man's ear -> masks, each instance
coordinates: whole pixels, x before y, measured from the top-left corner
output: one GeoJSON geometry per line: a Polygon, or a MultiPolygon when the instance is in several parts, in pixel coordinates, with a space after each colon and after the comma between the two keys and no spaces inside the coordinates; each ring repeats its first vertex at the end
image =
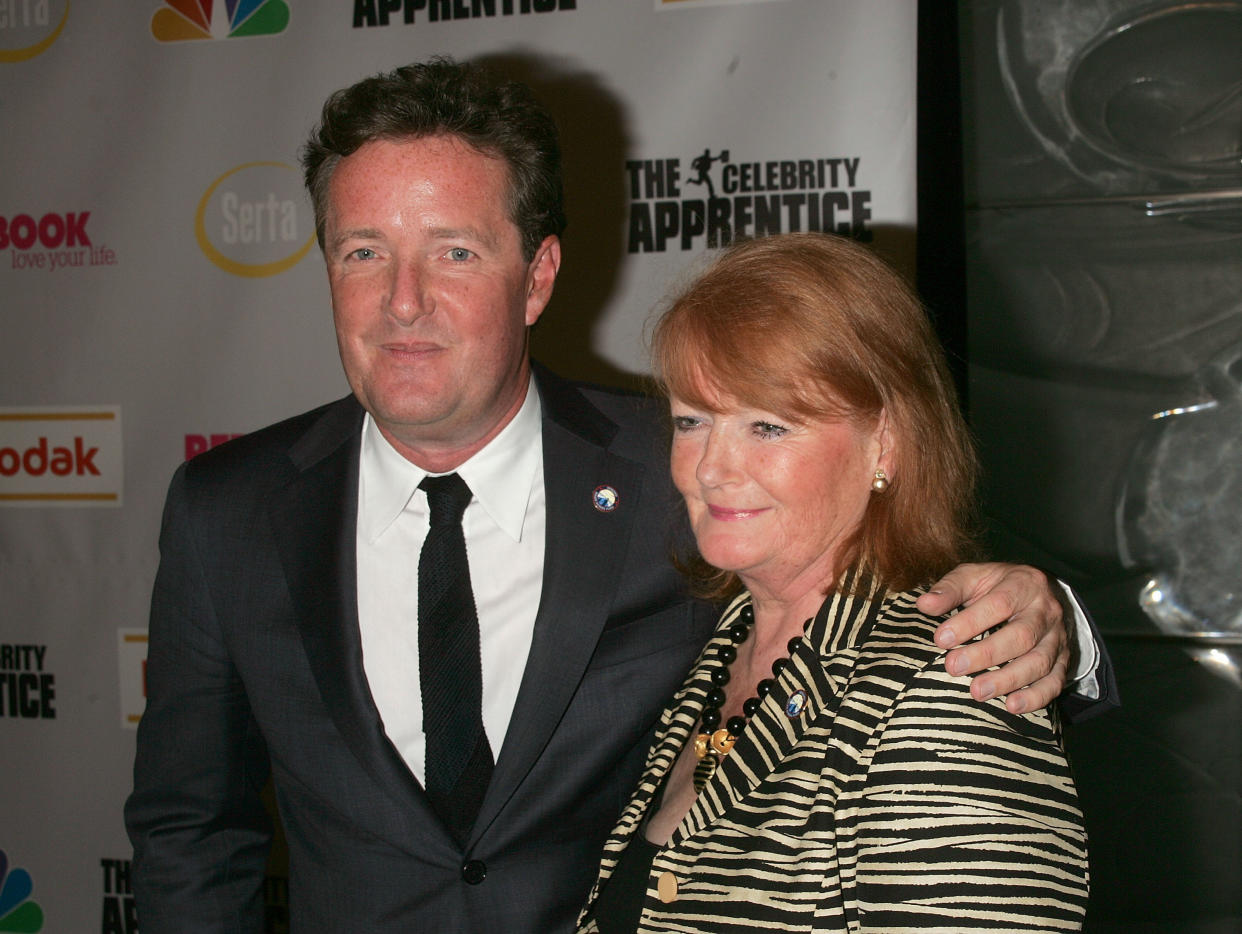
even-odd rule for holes
{"type": "Polygon", "coordinates": [[[559,238],[550,234],[539,246],[527,270],[526,326],[533,325],[539,318],[550,300],[561,261],[561,250],[559,238]]]}

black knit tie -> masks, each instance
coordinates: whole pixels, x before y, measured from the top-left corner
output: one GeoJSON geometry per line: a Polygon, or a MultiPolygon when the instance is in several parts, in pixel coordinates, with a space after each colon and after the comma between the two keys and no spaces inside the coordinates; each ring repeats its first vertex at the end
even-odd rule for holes
{"type": "Polygon", "coordinates": [[[456,473],[438,477],[427,476],[420,485],[427,495],[430,511],[430,528],[419,559],[418,630],[420,678],[426,746],[425,787],[431,803],[461,843],[465,841],[477,815],[493,770],[493,757],[482,723],[482,685],[479,626],[471,585],[461,520],[472,491],[456,473]]]}

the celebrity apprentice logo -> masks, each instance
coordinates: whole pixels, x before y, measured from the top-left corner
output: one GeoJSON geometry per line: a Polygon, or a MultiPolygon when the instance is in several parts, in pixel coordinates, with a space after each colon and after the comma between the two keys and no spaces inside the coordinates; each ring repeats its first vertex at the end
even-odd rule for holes
{"type": "Polygon", "coordinates": [[[418,22],[432,23],[449,21],[542,13],[564,12],[577,9],[577,0],[351,0],[353,12],[352,27],[356,28],[402,24],[409,25],[418,22]]]}
{"type": "Polygon", "coordinates": [[[45,663],[47,646],[40,644],[7,644],[0,644],[0,717],[24,719],[55,719],[55,674],[48,669],[45,663]]]}
{"type": "Polygon", "coordinates": [[[871,239],[871,190],[862,187],[861,158],[844,156],[755,161],[733,159],[729,148],[713,152],[710,148],[688,160],[673,158],[626,161],[629,197],[628,252],[661,252],[725,246],[737,239],[800,231],[839,233],[864,241],[871,239]]]}
{"type": "Polygon", "coordinates": [[[140,929],[130,879],[132,861],[125,859],[101,858],[102,879],[101,934],[138,934],[140,929]]]}

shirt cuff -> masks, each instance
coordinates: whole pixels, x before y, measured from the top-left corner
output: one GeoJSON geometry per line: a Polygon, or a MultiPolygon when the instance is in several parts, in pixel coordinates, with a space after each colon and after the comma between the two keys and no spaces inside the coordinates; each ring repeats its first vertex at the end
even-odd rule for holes
{"type": "Polygon", "coordinates": [[[1097,674],[1100,658],[1100,651],[1094,637],[1093,631],[1073,589],[1058,579],[1059,584],[1064,592],[1073,611],[1073,622],[1067,621],[1067,632],[1073,665],[1073,670],[1069,673],[1067,689],[1071,692],[1096,701],[1101,695],[1097,674]]]}

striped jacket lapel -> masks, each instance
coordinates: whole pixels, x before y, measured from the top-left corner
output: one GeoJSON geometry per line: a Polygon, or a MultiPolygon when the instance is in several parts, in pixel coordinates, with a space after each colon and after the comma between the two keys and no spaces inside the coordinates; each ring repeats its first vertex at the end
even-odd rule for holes
{"type": "MultiPolygon", "coordinates": [[[[750,721],[744,734],[704,787],[670,842],[674,847],[705,828],[747,797],[759,783],[776,771],[813,723],[829,730],[852,667],[854,652],[843,651],[855,645],[875,620],[883,601],[883,589],[865,583],[858,594],[836,593],[825,602],[809,626],[803,644],[793,656],[750,721]]],[[[729,640],[724,630],[751,601],[745,593],[729,606],[708,649],[729,640]]],[[[698,686],[697,696],[701,698],[707,690],[709,666],[700,661],[690,680],[698,686]]],[[[693,716],[687,731],[693,729],[702,710],[702,700],[686,713],[693,716]]],[[[847,579],[843,591],[853,588],[855,581],[847,579]]]]}
{"type": "MultiPolygon", "coordinates": [[[[811,722],[829,721],[850,678],[855,654],[847,649],[858,644],[877,617],[887,598],[883,589],[869,582],[857,594],[837,593],[826,601],[809,626],[804,645],[781,675],[748,726],[746,734],[712,776],[670,839],[669,846],[675,848],[725,815],[785,760],[811,722]],[[786,707],[795,691],[806,692],[805,704],[796,717],[787,714],[786,707]]],[[[613,872],[622,852],[649,812],[657,792],[697,726],[702,711],[717,648],[730,642],[727,630],[751,601],[745,592],[733,600],[723,612],[716,629],[685,682],[662,716],[640,783],[605,845],[599,876],[587,904],[591,905],[613,872]]],[[[852,578],[845,582],[846,590],[856,584],[852,578]]]]}

